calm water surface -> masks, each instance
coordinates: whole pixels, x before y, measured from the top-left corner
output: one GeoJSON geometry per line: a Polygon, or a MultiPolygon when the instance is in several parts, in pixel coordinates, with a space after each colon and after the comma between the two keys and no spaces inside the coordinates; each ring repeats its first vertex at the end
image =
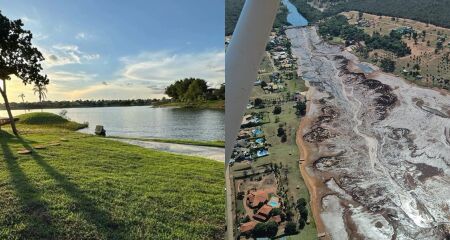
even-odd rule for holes
{"type": "Polygon", "coordinates": [[[288,12],[287,20],[291,25],[296,27],[303,26],[307,26],[308,24],[308,23],[307,19],[302,16],[298,11],[296,7],[288,0],[282,0],[283,4],[287,7],[289,14],[288,12]]]}
{"type": "MultiPolygon", "coordinates": [[[[93,133],[96,125],[104,125],[107,135],[134,137],[165,138],[191,139],[202,140],[224,140],[224,111],[220,110],[198,109],[200,110],[176,108],[154,108],[147,106],[135,106],[131,107],[76,108],[65,108],[67,111],[67,117],[74,121],[82,123],[89,122],[89,128],[81,130],[81,132],[89,133],[93,133]]],[[[42,111],[59,114],[64,109],[45,109],[42,111]]],[[[26,110],[13,110],[13,115],[23,114],[26,110]]],[[[0,111],[0,117],[7,117],[6,111],[0,111]]],[[[39,112],[40,110],[31,110],[39,112]]]]}

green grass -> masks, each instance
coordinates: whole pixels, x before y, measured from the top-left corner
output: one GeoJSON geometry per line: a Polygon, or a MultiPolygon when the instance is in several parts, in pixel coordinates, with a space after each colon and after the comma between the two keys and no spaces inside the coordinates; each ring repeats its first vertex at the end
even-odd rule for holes
{"type": "Polygon", "coordinates": [[[111,138],[128,139],[144,141],[155,142],[174,143],[178,144],[191,145],[202,146],[215,147],[219,147],[224,148],[225,146],[225,142],[220,140],[202,141],[198,140],[184,139],[171,139],[151,138],[142,138],[126,137],[114,136],[110,136],[111,138]]]}
{"type": "Polygon", "coordinates": [[[44,127],[55,127],[62,128],[70,130],[78,130],[86,127],[89,125],[70,121],[58,115],[52,113],[42,112],[35,112],[33,113],[28,113],[16,116],[20,119],[19,120],[18,124],[37,125],[44,127]]]}
{"type": "Polygon", "coordinates": [[[225,107],[225,101],[223,100],[210,100],[212,101],[207,101],[194,103],[176,102],[160,103],[153,106],[160,107],[173,107],[192,108],[196,108],[203,109],[201,108],[210,109],[224,109],[225,107]]]}
{"type": "Polygon", "coordinates": [[[224,176],[222,163],[201,158],[178,155],[142,148],[102,138],[75,132],[59,126],[54,128],[49,126],[43,128],[35,123],[31,125],[22,122],[17,125],[22,137],[11,136],[10,130],[4,127],[0,133],[0,142],[3,158],[0,163],[0,239],[215,239],[222,238],[224,233],[224,176]],[[47,145],[47,149],[35,150],[29,155],[19,155],[16,151],[24,148],[31,149],[38,144],[47,145]],[[48,146],[48,142],[61,142],[60,146],[48,146]]]}

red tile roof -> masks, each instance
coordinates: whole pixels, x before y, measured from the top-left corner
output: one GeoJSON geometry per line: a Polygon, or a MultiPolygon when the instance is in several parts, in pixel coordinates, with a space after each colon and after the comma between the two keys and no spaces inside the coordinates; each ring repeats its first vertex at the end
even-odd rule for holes
{"type": "Polygon", "coordinates": [[[257,223],[253,221],[249,221],[251,222],[247,222],[242,224],[241,225],[239,229],[241,233],[243,233],[253,230],[257,223]]]}
{"type": "Polygon", "coordinates": [[[257,213],[258,214],[262,215],[269,216],[270,213],[272,209],[272,207],[266,204],[260,208],[257,213]]]}
{"type": "Polygon", "coordinates": [[[272,220],[276,222],[276,223],[280,223],[281,222],[281,218],[278,214],[277,216],[272,216],[271,219],[272,220]]]}

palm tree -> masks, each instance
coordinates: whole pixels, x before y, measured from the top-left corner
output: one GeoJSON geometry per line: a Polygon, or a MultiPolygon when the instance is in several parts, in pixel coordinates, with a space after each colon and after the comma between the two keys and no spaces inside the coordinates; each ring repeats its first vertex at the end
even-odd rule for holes
{"type": "Polygon", "coordinates": [[[41,104],[41,112],[42,110],[42,101],[46,99],[47,97],[47,91],[48,91],[45,85],[39,84],[38,84],[34,86],[33,89],[35,95],[38,94],[39,100],[39,101],[41,104]]]}
{"type": "MultiPolygon", "coordinates": [[[[24,99],[25,97],[24,93],[22,93],[19,95],[17,96],[22,99],[23,104],[25,105],[24,99]]],[[[26,111],[27,113],[26,105],[24,110],[26,114],[26,111]]]]}
{"type": "Polygon", "coordinates": [[[25,97],[24,93],[22,93],[17,97],[21,98],[23,103],[24,103],[24,99],[25,97]]]}

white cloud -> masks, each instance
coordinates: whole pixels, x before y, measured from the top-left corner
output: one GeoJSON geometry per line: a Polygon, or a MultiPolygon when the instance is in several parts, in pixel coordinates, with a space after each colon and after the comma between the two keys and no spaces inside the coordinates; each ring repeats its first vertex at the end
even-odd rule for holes
{"type": "Polygon", "coordinates": [[[225,52],[220,50],[197,53],[189,53],[177,54],[165,51],[159,52],[148,52],[132,57],[125,57],[121,59],[124,66],[120,73],[124,79],[140,81],[155,89],[162,89],[177,80],[189,77],[201,78],[205,80],[213,87],[217,87],[224,82],[224,72],[225,52]]]}
{"type": "Polygon", "coordinates": [[[81,64],[90,61],[95,60],[100,58],[99,54],[86,53],[81,51],[77,45],[72,45],[58,44],[51,47],[50,49],[39,47],[39,49],[43,54],[45,58],[44,65],[50,67],[59,65],[76,64],[81,64]]]}
{"type": "Polygon", "coordinates": [[[27,16],[23,16],[20,18],[24,24],[35,24],[39,22],[35,19],[33,19],[27,16]]]}
{"type": "Polygon", "coordinates": [[[48,76],[51,81],[59,81],[63,82],[68,81],[87,81],[95,79],[98,75],[96,74],[90,74],[83,72],[71,72],[61,71],[58,71],[54,72],[48,73],[48,76]]]}
{"type": "Polygon", "coordinates": [[[81,32],[77,34],[76,34],[75,38],[81,40],[85,40],[87,37],[86,33],[82,32],[81,32]]]}

